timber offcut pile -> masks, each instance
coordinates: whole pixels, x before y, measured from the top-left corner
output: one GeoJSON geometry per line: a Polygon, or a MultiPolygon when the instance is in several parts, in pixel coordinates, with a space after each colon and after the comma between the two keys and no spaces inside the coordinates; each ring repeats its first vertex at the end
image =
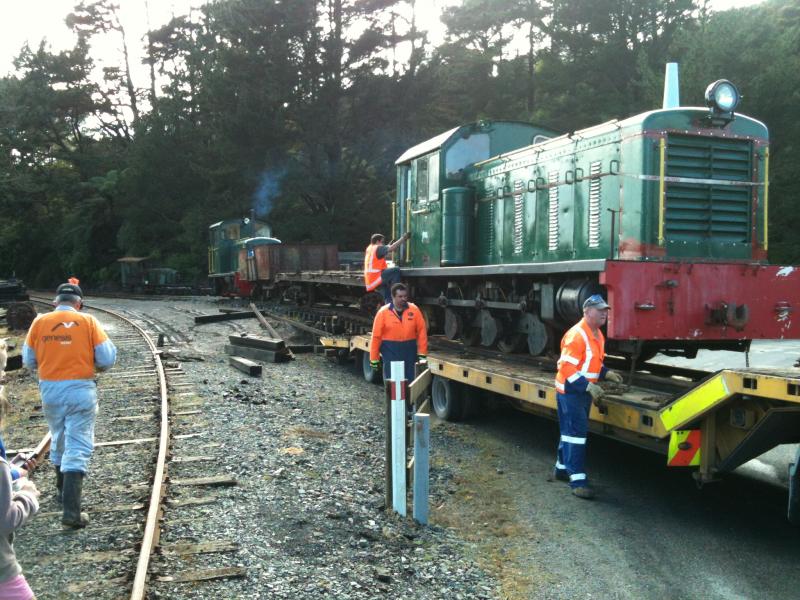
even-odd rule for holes
{"type": "Polygon", "coordinates": [[[286,346],[285,340],[243,333],[229,336],[229,343],[225,348],[226,353],[233,356],[270,363],[286,362],[293,359],[291,352],[286,346]]]}

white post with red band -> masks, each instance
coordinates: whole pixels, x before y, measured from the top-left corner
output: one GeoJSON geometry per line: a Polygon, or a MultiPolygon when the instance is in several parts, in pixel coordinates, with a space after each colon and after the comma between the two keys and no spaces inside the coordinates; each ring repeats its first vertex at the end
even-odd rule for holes
{"type": "Polygon", "coordinates": [[[391,399],[392,485],[393,490],[392,499],[393,509],[402,516],[407,515],[406,495],[406,396],[405,366],[403,361],[391,361],[391,399]]]}

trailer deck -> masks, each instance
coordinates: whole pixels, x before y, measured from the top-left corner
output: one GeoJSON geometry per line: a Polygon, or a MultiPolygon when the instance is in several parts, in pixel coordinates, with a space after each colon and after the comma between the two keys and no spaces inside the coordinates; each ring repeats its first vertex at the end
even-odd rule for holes
{"type": "MultiPolygon", "coordinates": [[[[666,455],[668,467],[695,467],[693,475],[699,486],[710,482],[778,445],[800,442],[800,368],[736,368],[710,373],[701,381],[692,381],[686,377],[648,374],[646,365],[632,377],[634,385],[603,383],[607,393],[600,406],[591,406],[590,431],[666,455]]],[[[529,364],[474,354],[468,349],[442,348],[433,337],[428,356],[432,405],[440,419],[460,420],[483,391],[504,398],[519,410],[557,419],[554,366],[545,362],[529,364]]],[[[379,378],[369,368],[369,334],[350,337],[333,336],[322,340],[323,345],[343,350],[346,340],[351,354],[364,366],[365,379],[379,378]]],[[[794,468],[790,480],[789,519],[800,520],[800,502],[796,499],[800,489],[800,469],[794,468]]]]}

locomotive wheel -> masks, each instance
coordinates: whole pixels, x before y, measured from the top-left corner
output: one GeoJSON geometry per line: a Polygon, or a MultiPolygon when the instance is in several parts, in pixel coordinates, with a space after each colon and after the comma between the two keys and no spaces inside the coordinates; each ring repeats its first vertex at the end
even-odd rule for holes
{"type": "Polygon", "coordinates": [[[441,419],[447,421],[458,421],[462,419],[464,415],[463,387],[456,382],[434,375],[432,383],[432,404],[436,415],[441,419]]]}
{"type": "Polygon", "coordinates": [[[503,325],[501,321],[495,317],[487,310],[481,310],[480,315],[481,331],[481,345],[488,347],[492,346],[503,336],[503,325]]]}
{"type": "Polygon", "coordinates": [[[23,331],[28,329],[37,315],[36,309],[32,303],[28,302],[14,302],[7,307],[6,318],[7,325],[10,330],[18,330],[23,331]]]}
{"type": "Polygon", "coordinates": [[[543,322],[536,316],[527,312],[521,318],[520,325],[520,329],[526,333],[528,350],[529,354],[536,356],[541,354],[547,347],[549,339],[547,329],[543,322]]]}
{"type": "Polygon", "coordinates": [[[462,334],[462,341],[464,345],[469,347],[476,346],[480,343],[481,339],[481,329],[477,327],[467,327],[462,334]]]}
{"type": "Polygon", "coordinates": [[[460,314],[456,311],[450,308],[445,308],[445,323],[444,330],[446,338],[450,340],[456,340],[462,335],[464,328],[463,320],[460,314]]]}
{"type": "Polygon", "coordinates": [[[498,341],[498,349],[504,353],[511,353],[518,352],[525,346],[527,339],[525,334],[515,333],[505,335],[502,339],[498,341]]]}

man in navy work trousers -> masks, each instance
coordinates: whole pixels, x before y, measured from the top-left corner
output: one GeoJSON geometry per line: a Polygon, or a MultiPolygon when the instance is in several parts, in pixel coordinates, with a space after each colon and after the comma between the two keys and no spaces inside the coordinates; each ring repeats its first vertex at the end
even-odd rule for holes
{"type": "Polygon", "coordinates": [[[592,402],[599,402],[605,391],[596,383],[603,379],[622,384],[623,376],[607,369],[603,364],[605,338],[600,328],[606,324],[610,307],[599,293],[589,297],[583,304],[584,317],[565,334],[561,341],[561,351],[556,378],[557,404],[560,434],[556,465],[549,479],[568,481],[574,495],[587,500],[594,497],[594,490],[589,486],[585,468],[585,457],[589,415],[592,402]]]}
{"type": "Polygon", "coordinates": [[[55,468],[59,502],[63,502],[62,526],[73,529],[85,527],[89,517],[81,511],[82,485],[94,447],[94,429],[97,410],[96,371],[109,369],[116,362],[116,349],[98,321],[90,315],[79,311],[82,306],[82,292],[78,284],[66,283],[59,286],[56,292],[54,311],[38,316],[31,325],[23,349],[23,364],[30,369],[38,369],[39,386],[44,414],[52,437],[50,452],[50,459],[55,468]]]}
{"type": "Polygon", "coordinates": [[[390,365],[392,361],[403,361],[406,380],[410,383],[415,379],[415,365],[418,361],[424,363],[427,359],[427,334],[425,321],[421,311],[415,304],[408,302],[408,287],[401,283],[395,283],[391,289],[392,302],[383,306],[376,314],[373,324],[370,346],[371,367],[377,371],[380,365],[380,359],[383,358],[383,372],[384,380],[390,380],[390,365]]]}

